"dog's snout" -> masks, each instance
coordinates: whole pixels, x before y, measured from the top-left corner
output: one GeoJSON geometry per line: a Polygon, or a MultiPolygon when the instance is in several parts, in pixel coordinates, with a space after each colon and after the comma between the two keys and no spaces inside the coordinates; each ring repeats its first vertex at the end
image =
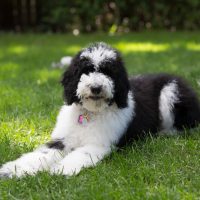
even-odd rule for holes
{"type": "Polygon", "coordinates": [[[90,88],[92,93],[96,95],[99,94],[100,94],[100,93],[102,89],[102,87],[100,86],[93,86],[90,88]]]}

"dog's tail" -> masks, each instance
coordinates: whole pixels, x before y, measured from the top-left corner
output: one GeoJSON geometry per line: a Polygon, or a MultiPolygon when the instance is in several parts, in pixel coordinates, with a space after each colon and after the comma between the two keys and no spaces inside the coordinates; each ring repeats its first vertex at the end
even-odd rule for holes
{"type": "Polygon", "coordinates": [[[51,64],[52,68],[61,68],[61,69],[66,67],[70,65],[72,60],[72,57],[70,56],[64,56],[66,57],[62,57],[60,60],[60,62],[56,62],[58,63],[54,62],[51,64]]]}

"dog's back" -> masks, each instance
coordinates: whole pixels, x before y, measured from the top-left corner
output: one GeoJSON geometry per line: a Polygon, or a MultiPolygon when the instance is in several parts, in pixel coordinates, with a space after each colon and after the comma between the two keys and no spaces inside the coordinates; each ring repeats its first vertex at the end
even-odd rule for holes
{"type": "Polygon", "coordinates": [[[147,133],[155,134],[161,131],[165,132],[169,132],[173,130],[182,130],[185,128],[192,128],[200,123],[200,105],[197,96],[193,90],[184,80],[179,77],[167,74],[158,74],[150,75],[141,75],[133,77],[129,79],[134,101],[135,101],[135,116],[130,124],[126,134],[121,139],[119,143],[119,147],[132,139],[143,137],[147,133]]]}

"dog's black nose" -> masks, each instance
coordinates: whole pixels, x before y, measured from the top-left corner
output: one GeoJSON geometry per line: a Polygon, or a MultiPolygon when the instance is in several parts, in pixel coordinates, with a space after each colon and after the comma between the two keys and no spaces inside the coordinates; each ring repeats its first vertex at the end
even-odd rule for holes
{"type": "Polygon", "coordinates": [[[90,88],[92,93],[96,95],[100,93],[102,88],[101,86],[94,86],[90,88]]]}

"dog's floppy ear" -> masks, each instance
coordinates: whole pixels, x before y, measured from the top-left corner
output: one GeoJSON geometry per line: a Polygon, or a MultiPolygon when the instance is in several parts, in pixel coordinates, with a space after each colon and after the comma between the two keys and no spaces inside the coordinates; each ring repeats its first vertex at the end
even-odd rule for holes
{"type": "Polygon", "coordinates": [[[115,69],[120,70],[116,73],[118,76],[119,77],[115,77],[115,93],[114,98],[116,103],[119,108],[123,108],[127,107],[128,91],[129,93],[130,87],[130,86],[127,73],[123,63],[120,57],[119,60],[115,64],[119,66],[115,66],[115,69]]]}
{"type": "Polygon", "coordinates": [[[76,95],[77,86],[79,81],[78,72],[78,65],[76,61],[77,61],[79,55],[75,56],[77,57],[74,57],[70,65],[66,70],[63,75],[61,82],[64,88],[64,98],[67,104],[70,105],[75,102],[79,102],[79,100],[77,96],[76,95]]]}

